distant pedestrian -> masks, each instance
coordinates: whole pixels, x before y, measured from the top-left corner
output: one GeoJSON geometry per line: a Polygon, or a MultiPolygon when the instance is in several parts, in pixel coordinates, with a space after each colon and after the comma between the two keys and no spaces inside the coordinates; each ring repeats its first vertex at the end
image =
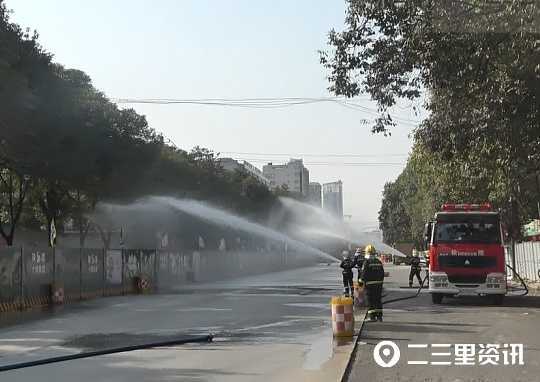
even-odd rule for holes
{"type": "Polygon", "coordinates": [[[352,295],[353,289],[353,275],[354,261],[350,253],[346,253],[348,254],[344,257],[340,265],[342,269],[342,273],[344,289],[344,295],[348,297],[352,295]]]}
{"type": "Polygon", "coordinates": [[[384,268],[382,263],[376,256],[376,251],[374,246],[370,244],[365,248],[365,260],[363,264],[361,277],[366,289],[368,308],[368,316],[371,321],[382,321],[383,319],[382,292],[384,279],[384,268]]]}

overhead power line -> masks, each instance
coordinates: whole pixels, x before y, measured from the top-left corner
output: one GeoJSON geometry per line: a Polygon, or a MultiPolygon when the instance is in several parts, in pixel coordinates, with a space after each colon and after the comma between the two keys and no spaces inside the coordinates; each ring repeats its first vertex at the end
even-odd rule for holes
{"type": "Polygon", "coordinates": [[[325,153],[321,154],[307,153],[267,153],[245,152],[223,151],[216,151],[221,154],[242,155],[250,155],[268,157],[272,156],[279,157],[287,157],[291,158],[306,157],[322,158],[326,157],[347,158],[365,158],[388,157],[406,157],[409,155],[406,153],[399,154],[395,153],[367,154],[331,154],[325,153]]]}
{"type": "MultiPolygon", "coordinates": [[[[407,163],[403,162],[336,162],[320,161],[315,162],[304,162],[304,165],[309,166],[339,166],[362,167],[368,167],[391,166],[403,166],[407,163]]],[[[266,160],[258,158],[233,158],[240,161],[244,161],[256,163],[271,163],[273,160],[266,160]]]]}
{"type": "Polygon", "coordinates": [[[168,98],[150,99],[126,98],[114,99],[112,100],[118,103],[143,104],[158,104],[162,105],[179,104],[189,104],[213,106],[227,106],[236,107],[259,108],[280,108],[313,103],[328,102],[334,102],[340,98],[334,97],[283,97],[281,98],[212,98],[189,99],[172,99],[168,98]]]}
{"type": "MultiPolygon", "coordinates": [[[[275,98],[267,97],[265,98],[207,98],[185,99],[163,98],[119,98],[111,99],[115,102],[121,104],[144,104],[167,105],[197,105],[210,106],[231,107],[253,109],[268,109],[287,108],[302,105],[321,103],[333,103],[348,109],[365,113],[375,116],[379,115],[379,110],[359,104],[354,100],[366,100],[369,98],[362,98],[348,99],[344,97],[277,97],[275,98]]],[[[405,118],[394,114],[388,113],[393,120],[400,123],[410,125],[417,125],[422,121],[405,118]]]]}

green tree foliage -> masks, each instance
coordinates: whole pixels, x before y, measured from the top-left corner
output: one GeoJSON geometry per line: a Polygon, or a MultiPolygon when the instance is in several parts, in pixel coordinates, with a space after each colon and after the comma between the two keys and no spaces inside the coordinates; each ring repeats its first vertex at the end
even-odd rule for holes
{"type": "MultiPolygon", "coordinates": [[[[383,231],[385,241],[391,244],[400,241],[414,242],[417,246],[421,247],[423,227],[425,223],[433,218],[436,211],[440,210],[441,205],[445,203],[482,203],[488,201],[492,204],[494,209],[501,211],[504,225],[509,229],[513,222],[514,217],[509,209],[507,197],[508,192],[503,181],[504,175],[504,170],[494,165],[490,171],[486,171],[486,165],[482,163],[477,163],[472,160],[468,161],[447,161],[441,154],[433,153],[420,144],[416,144],[403,171],[394,182],[387,183],[384,188],[382,204],[379,214],[380,227],[383,231]]],[[[531,182],[529,188],[534,187],[531,182]]]]}
{"type": "MultiPolygon", "coordinates": [[[[273,195],[255,179],[244,173],[228,175],[219,164],[218,155],[207,149],[196,147],[190,153],[165,145],[162,136],[150,127],[145,117],[130,109],[120,109],[92,85],[90,77],[80,70],[66,68],[52,61],[52,55],[39,46],[37,33],[31,34],[10,21],[4,2],[0,0],[0,233],[8,245],[12,245],[17,223],[47,231],[53,218],[59,230],[65,222],[70,221],[79,229],[81,247],[92,222],[89,217],[99,201],[131,201],[146,195],[164,194],[212,200],[217,204],[241,211],[251,210],[262,214],[274,201],[273,195]]],[[[102,223],[98,228],[106,243],[112,228],[102,223]]]]}
{"type": "Polygon", "coordinates": [[[426,108],[430,115],[415,131],[416,140],[438,164],[438,168],[445,167],[444,172],[460,171],[459,176],[466,188],[455,187],[470,200],[480,195],[489,197],[500,205],[514,237],[518,235],[520,224],[531,216],[539,198],[534,184],[540,170],[540,32],[540,2],[525,0],[489,1],[456,1],[410,0],[390,2],[373,0],[347,0],[346,28],[341,32],[331,31],[329,37],[330,51],[321,53],[321,61],[329,69],[330,91],[350,97],[366,92],[377,102],[380,114],[373,127],[373,132],[388,132],[395,123],[389,112],[399,98],[414,99],[427,93],[426,108]]]}
{"type": "Polygon", "coordinates": [[[22,215],[24,204],[26,200],[27,194],[30,184],[30,179],[8,168],[0,169],[0,234],[8,245],[12,245],[16,227],[22,215]]]}

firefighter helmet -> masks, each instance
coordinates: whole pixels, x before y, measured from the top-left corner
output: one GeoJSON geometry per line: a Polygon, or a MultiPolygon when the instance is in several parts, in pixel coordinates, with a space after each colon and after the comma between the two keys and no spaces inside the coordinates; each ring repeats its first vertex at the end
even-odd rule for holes
{"type": "Polygon", "coordinates": [[[371,244],[370,244],[365,247],[365,254],[368,255],[375,255],[376,251],[374,246],[371,244]]]}

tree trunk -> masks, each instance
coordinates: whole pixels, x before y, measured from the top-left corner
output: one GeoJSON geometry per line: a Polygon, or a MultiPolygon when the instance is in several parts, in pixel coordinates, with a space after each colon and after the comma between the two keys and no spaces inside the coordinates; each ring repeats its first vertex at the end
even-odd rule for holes
{"type": "Polygon", "coordinates": [[[86,222],[86,224],[79,224],[80,243],[80,247],[83,248],[85,246],[85,242],[90,228],[90,222],[86,222]]]}
{"type": "Polygon", "coordinates": [[[60,194],[56,188],[58,186],[53,184],[53,185],[48,184],[45,193],[39,200],[40,207],[47,220],[47,232],[48,234],[47,239],[50,247],[51,245],[50,241],[51,235],[51,223],[54,219],[56,225],[58,218],[60,209],[61,201],[64,195],[60,194]]]}
{"type": "Polygon", "coordinates": [[[536,172],[535,176],[537,191],[537,197],[538,197],[537,201],[538,219],[540,219],[540,173],[536,172]]]}
{"type": "Polygon", "coordinates": [[[29,187],[29,180],[25,177],[9,169],[2,169],[0,172],[0,179],[1,183],[5,188],[5,192],[8,202],[6,206],[2,206],[5,211],[2,211],[8,216],[9,222],[9,229],[7,232],[0,223],[0,234],[5,240],[7,246],[12,246],[14,239],[16,227],[20,219],[25,201],[27,192],[29,187]]]}
{"type": "Polygon", "coordinates": [[[112,234],[111,230],[109,230],[105,231],[102,227],[96,224],[96,226],[100,235],[105,250],[107,250],[110,248],[110,244],[112,236],[112,234]]]}

